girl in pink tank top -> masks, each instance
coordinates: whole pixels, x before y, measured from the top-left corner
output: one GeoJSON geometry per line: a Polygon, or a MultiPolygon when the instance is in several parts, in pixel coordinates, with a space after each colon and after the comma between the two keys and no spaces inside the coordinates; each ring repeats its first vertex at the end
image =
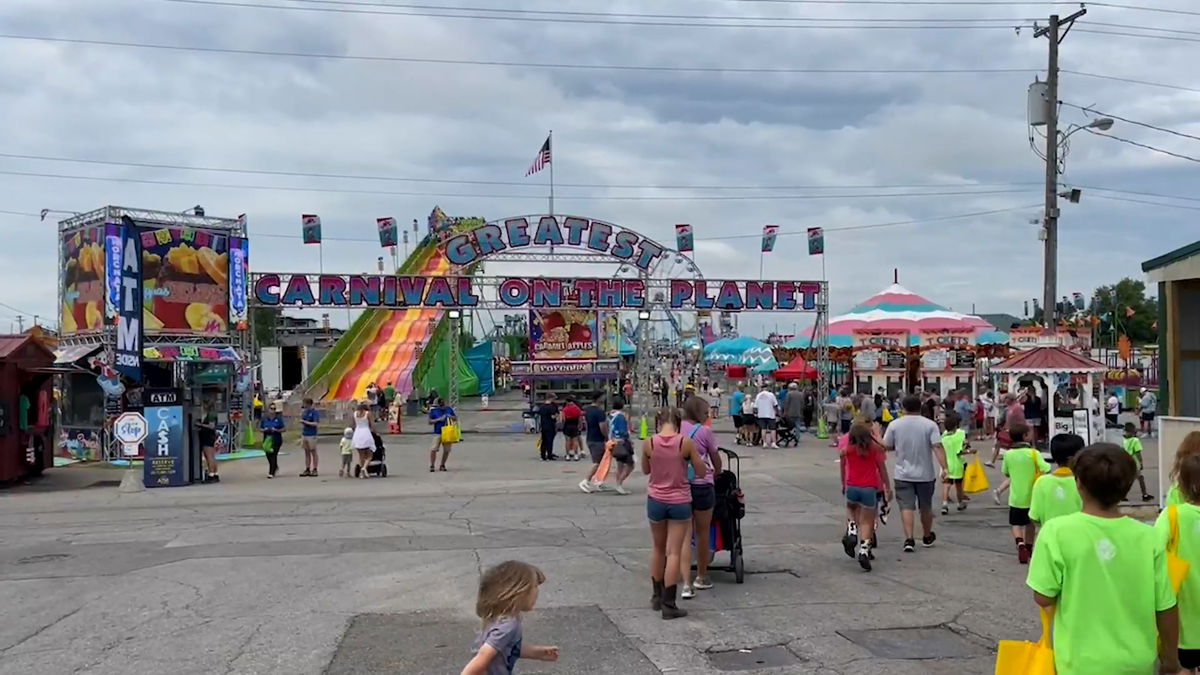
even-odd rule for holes
{"type": "Polygon", "coordinates": [[[658,434],[643,442],[641,464],[643,472],[649,476],[647,495],[647,512],[653,543],[650,565],[653,589],[651,607],[661,611],[664,620],[686,616],[686,611],[678,609],[676,602],[679,578],[680,551],[691,520],[691,494],[686,465],[691,464],[696,475],[704,475],[707,467],[691,439],[680,434],[681,420],[679,410],[671,408],[662,408],[657,417],[658,434]]]}

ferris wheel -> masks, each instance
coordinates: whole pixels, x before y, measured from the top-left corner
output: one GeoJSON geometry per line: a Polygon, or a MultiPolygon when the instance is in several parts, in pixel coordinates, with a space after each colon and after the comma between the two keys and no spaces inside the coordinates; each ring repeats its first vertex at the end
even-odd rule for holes
{"type": "MultiPolygon", "coordinates": [[[[650,315],[649,319],[639,321],[633,316],[623,317],[627,335],[634,336],[641,330],[648,330],[651,343],[678,347],[682,342],[698,338],[700,323],[696,313],[667,310],[668,300],[660,282],[647,293],[650,315]]],[[[614,278],[629,279],[643,278],[648,281],[665,282],[676,280],[694,281],[703,279],[703,275],[695,262],[684,254],[667,248],[646,273],[631,264],[621,264],[614,274],[614,278]]]]}

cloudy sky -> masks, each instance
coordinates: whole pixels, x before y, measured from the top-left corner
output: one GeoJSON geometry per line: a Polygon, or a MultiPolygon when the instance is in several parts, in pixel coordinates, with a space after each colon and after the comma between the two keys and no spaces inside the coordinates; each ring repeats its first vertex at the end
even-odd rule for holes
{"type": "MultiPolygon", "coordinates": [[[[1040,295],[1042,256],[1037,234],[1044,163],[1030,148],[1025,89],[1045,69],[1047,41],[1031,37],[1036,18],[1076,10],[1070,3],[941,4],[774,0],[650,0],[611,2],[522,0],[7,0],[0,4],[0,93],[0,330],[19,314],[55,317],[55,224],[63,213],[113,204],[168,210],[202,204],[210,215],[249,214],[253,271],[316,271],[318,250],[299,241],[299,213],[323,216],[325,270],[361,273],[375,268],[374,217],[422,218],[437,204],[450,214],[500,217],[544,211],[547,173],[522,179],[548,129],[554,129],[557,211],[613,221],[670,244],[675,222],[695,226],[698,263],[708,278],[743,278],[758,274],[758,234],[767,222],[783,227],[778,249],[765,260],[766,278],[813,278],[821,274],[821,259],[806,256],[805,227],[825,226],[833,310],[842,311],[890,283],[894,267],[907,287],[957,310],[1022,314],[1022,300],[1040,295]],[[663,69],[547,68],[533,64],[654,67],[663,69]],[[85,43],[81,40],[196,48],[172,50],[85,43]],[[237,169],[242,173],[143,167],[134,164],[237,169]],[[265,54],[281,52],[385,59],[305,58],[265,54]],[[305,174],[349,174],[376,178],[321,178],[305,174]]],[[[1062,205],[1060,295],[1140,274],[1139,262],[1200,238],[1199,164],[1082,132],[1072,136],[1064,181],[1085,187],[1082,203],[1062,205]]],[[[1063,43],[1061,100],[1200,137],[1200,14],[1189,0],[1155,0],[1154,6],[1179,13],[1093,6],[1063,43]]],[[[1198,158],[1200,141],[1118,121],[1112,135],[1198,158]]],[[[745,324],[751,331],[807,325],[805,317],[769,316],[745,324]]],[[[1087,123],[1087,113],[1065,106],[1063,124],[1087,123]]],[[[529,272],[516,266],[492,265],[491,274],[529,272]]],[[[541,273],[579,273],[564,266],[541,273]]]]}

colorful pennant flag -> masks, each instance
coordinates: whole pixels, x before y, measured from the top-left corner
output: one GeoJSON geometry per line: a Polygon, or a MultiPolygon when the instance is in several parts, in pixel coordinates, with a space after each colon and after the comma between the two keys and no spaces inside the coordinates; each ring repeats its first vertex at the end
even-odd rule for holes
{"type": "Polygon", "coordinates": [[[1157,331],[1158,329],[1158,322],[1156,321],[1152,324],[1151,328],[1152,330],[1157,331]]]}
{"type": "Polygon", "coordinates": [[[824,246],[823,228],[817,227],[811,227],[807,229],[808,247],[808,251],[809,255],[823,255],[825,251],[824,246]]]}
{"type": "Polygon", "coordinates": [[[675,224],[677,244],[677,250],[680,252],[690,252],[694,250],[694,236],[691,224],[675,224]]]}
{"type": "Polygon", "coordinates": [[[1131,318],[1136,314],[1135,310],[1131,307],[1127,307],[1125,312],[1127,318],[1131,318]]]}
{"type": "Polygon", "coordinates": [[[1085,306],[1083,293],[1078,292],[1074,292],[1073,297],[1074,305],[1077,310],[1083,310],[1085,306]]]}
{"type": "Polygon", "coordinates": [[[302,222],[302,236],[304,244],[320,244],[322,239],[321,230],[321,221],[319,216],[314,214],[303,214],[301,218],[302,222]]]}
{"type": "Polygon", "coordinates": [[[237,226],[241,228],[245,228],[247,224],[247,215],[244,213],[237,216],[236,222],[237,226]]]}
{"type": "Polygon", "coordinates": [[[761,251],[763,252],[772,252],[775,246],[779,226],[775,225],[764,225],[762,234],[761,251]]]}
{"type": "Polygon", "coordinates": [[[386,248],[396,246],[398,235],[398,227],[395,218],[389,217],[377,218],[377,224],[380,243],[381,247],[386,248]]]}

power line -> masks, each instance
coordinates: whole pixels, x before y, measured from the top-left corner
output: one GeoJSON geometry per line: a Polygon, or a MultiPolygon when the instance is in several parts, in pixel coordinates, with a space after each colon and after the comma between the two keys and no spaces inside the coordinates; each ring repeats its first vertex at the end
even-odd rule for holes
{"type": "MultiPolygon", "coordinates": [[[[441,11],[462,12],[483,12],[502,15],[538,15],[575,17],[655,19],[714,21],[820,22],[847,23],[996,23],[1011,24],[1015,21],[1034,21],[1038,18],[987,17],[924,17],[902,18],[854,17],[809,17],[675,14],[613,12],[567,10],[551,10],[520,8],[499,8],[418,4],[390,2],[351,0],[287,0],[295,4],[441,11]]],[[[168,2],[195,4],[188,0],[161,0],[168,2]]],[[[271,5],[274,9],[302,9],[294,7],[271,5]]],[[[230,4],[225,2],[211,4],[230,4]]]]}
{"type": "Polygon", "coordinates": [[[1097,30],[1080,27],[1073,29],[1078,32],[1093,34],[1117,36],[1155,39],[1186,42],[1200,42],[1200,38],[1193,38],[1164,35],[1144,34],[1133,33],[1117,31],[1097,30]]]}
{"type": "MultiPolygon", "coordinates": [[[[294,186],[247,185],[114,177],[88,176],[48,173],[0,170],[0,175],[42,178],[195,187],[276,191],[399,196],[539,200],[545,197],[541,194],[486,194],[411,192],[294,186]]],[[[564,195],[563,199],[606,201],[777,201],[874,198],[952,196],[1007,194],[1030,191],[1027,189],[952,191],[909,193],[855,193],[835,195],[769,195],[765,196],[737,195],[716,196],[710,195],[684,195],[673,197],[564,195]]]]}
{"type": "Polygon", "coordinates": [[[1110,134],[1098,132],[1088,128],[1083,129],[1095,135],[1107,138],[1165,155],[1198,163],[1200,163],[1200,158],[1189,156],[1127,139],[1110,134]]]}
{"type": "MultiPolygon", "coordinates": [[[[19,159],[165,170],[194,171],[295,177],[447,184],[531,187],[528,181],[509,181],[417,178],[377,175],[285,171],[224,167],[194,166],[170,164],[60,157],[43,155],[8,153],[0,152],[0,158],[19,159]]],[[[713,190],[747,191],[751,190],[914,189],[948,188],[1005,187],[1040,185],[1040,182],[999,182],[993,183],[960,182],[948,183],[797,185],[721,185],[557,183],[557,187],[598,189],[713,190]]]]}
{"type": "Polygon", "coordinates": [[[1060,73],[1066,73],[1084,77],[1109,80],[1115,81],[1170,89],[1189,92],[1200,93],[1200,88],[1196,88],[1155,82],[1138,79],[1107,75],[1089,73],[1065,69],[1060,69],[1060,73]]]}
{"type": "Polygon", "coordinates": [[[1200,31],[1153,27],[1124,24],[1090,21],[1086,21],[1084,25],[1097,26],[1112,28],[1133,29],[1137,30],[1154,31],[1173,33],[1187,35],[1200,35],[1200,31]]]}
{"type": "Polygon", "coordinates": [[[1200,197],[1196,197],[1166,194],[1153,192],[1112,188],[1097,186],[1093,186],[1064,182],[1064,184],[1070,185],[1087,190],[1094,190],[1122,194],[1144,196],[1163,198],[1196,202],[1200,202],[1200,197]]]}
{"type": "Polygon", "coordinates": [[[726,2],[792,5],[859,6],[931,7],[954,6],[993,7],[1047,7],[1064,6],[1077,7],[1081,5],[1171,14],[1200,16],[1200,12],[1168,8],[1139,6],[1115,3],[1073,0],[895,0],[720,0],[726,2]]]}
{"type": "Polygon", "coordinates": [[[1200,137],[1171,129],[1158,126],[1130,119],[1106,112],[1098,110],[1092,107],[1085,106],[1081,106],[1063,101],[1059,101],[1059,103],[1085,112],[1103,117],[1107,117],[1138,126],[1174,135],[1180,137],[1200,141],[1200,137]]]}
{"type": "Polygon", "coordinates": [[[332,7],[287,6],[229,0],[159,0],[171,3],[223,7],[314,12],[357,15],[380,15],[545,23],[556,23],[596,25],[646,26],[657,27],[782,29],[822,29],[829,30],[852,29],[914,30],[963,29],[1008,29],[1029,23],[1018,19],[1013,19],[1007,24],[974,25],[964,24],[935,24],[893,25],[865,23],[859,24],[822,24],[730,23],[668,21],[641,21],[625,19],[607,20],[588,18],[442,13],[426,11],[393,11],[332,7]]]}
{"type": "Polygon", "coordinates": [[[464,65],[560,69],[714,73],[777,74],[948,74],[1035,73],[1042,72],[1036,68],[964,68],[930,69],[880,68],[865,69],[811,68],[753,68],[693,66],[665,66],[643,65],[558,63],[387,56],[257,50],[99,40],[8,34],[0,34],[0,39],[36,41],[97,46],[229,54],[238,55],[376,62],[419,63],[445,65],[464,65]]]}
{"type": "Polygon", "coordinates": [[[1175,204],[1124,197],[1120,197],[1109,195],[1098,194],[1092,196],[1097,198],[1121,202],[1126,202],[1179,209],[1200,211],[1200,206],[1192,206],[1175,204]]]}
{"type": "Polygon", "coordinates": [[[1115,3],[1103,2],[1087,2],[1087,6],[1104,7],[1158,13],[1192,16],[1200,16],[1200,11],[1166,8],[1147,6],[1139,6],[1115,3]]]}

